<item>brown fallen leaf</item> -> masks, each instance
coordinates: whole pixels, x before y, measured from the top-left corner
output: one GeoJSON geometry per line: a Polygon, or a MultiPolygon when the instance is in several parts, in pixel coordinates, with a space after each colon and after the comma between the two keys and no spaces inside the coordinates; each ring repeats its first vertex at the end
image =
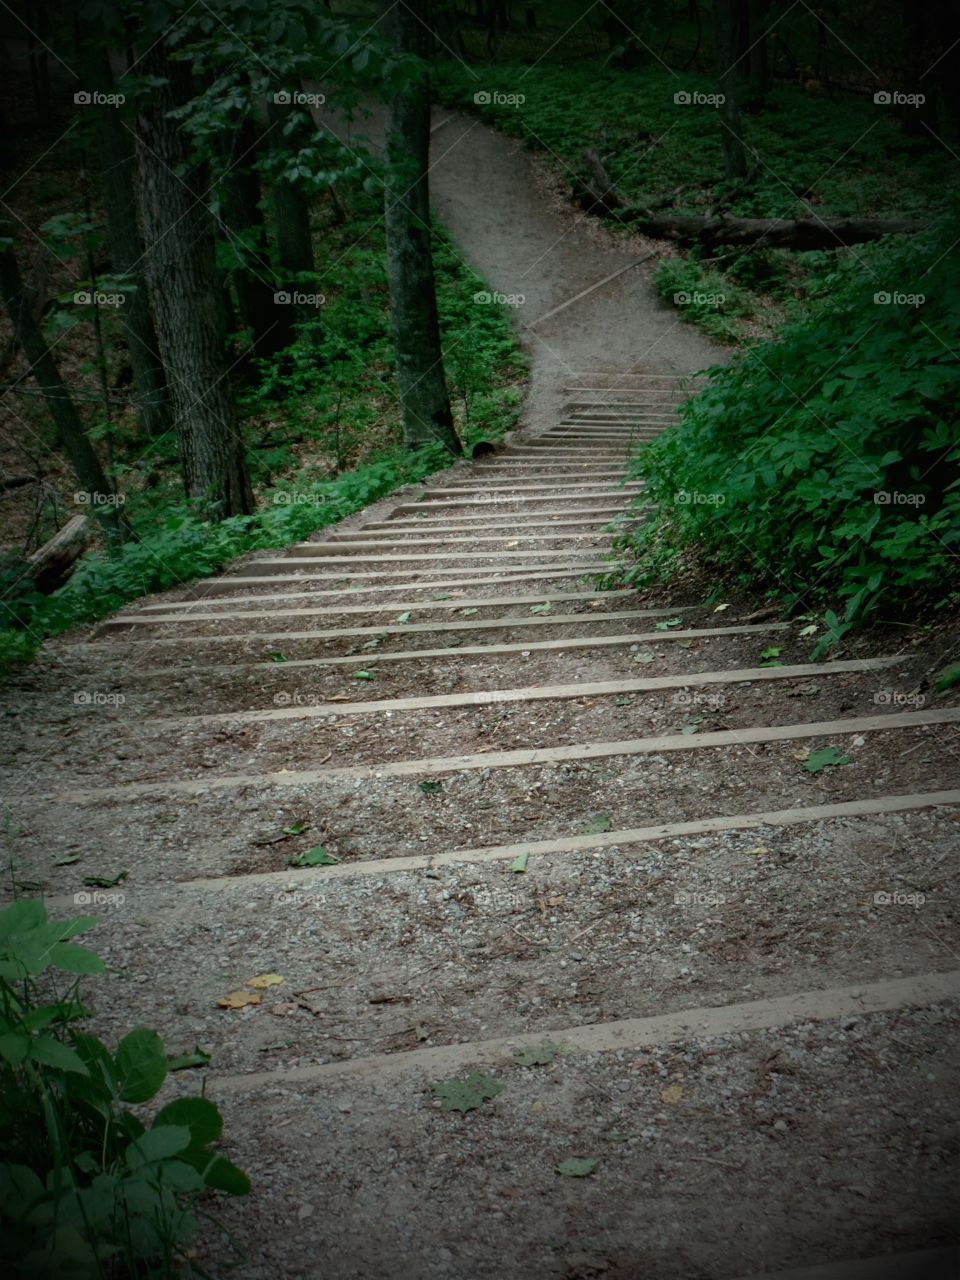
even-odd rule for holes
{"type": "Polygon", "coordinates": [[[269,1012],[272,1016],[283,1017],[289,1016],[297,1012],[299,1007],[296,1002],[282,1002],[269,1007],[269,1012]]]}
{"type": "Polygon", "coordinates": [[[216,1004],[220,1007],[230,1009],[236,1009],[251,1005],[261,1004],[261,995],[245,990],[236,990],[219,999],[216,1004]]]}
{"type": "Polygon", "coordinates": [[[352,700],[349,695],[342,694],[338,695],[334,695],[328,698],[327,701],[332,702],[348,702],[352,700]]]}

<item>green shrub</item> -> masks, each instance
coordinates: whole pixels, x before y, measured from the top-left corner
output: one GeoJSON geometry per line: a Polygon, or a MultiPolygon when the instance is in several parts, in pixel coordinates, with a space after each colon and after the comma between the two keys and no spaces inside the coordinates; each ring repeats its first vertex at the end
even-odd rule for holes
{"type": "Polygon", "coordinates": [[[170,1069],[162,1041],[151,1029],[136,1029],[123,1038],[114,1052],[78,1026],[87,1015],[79,996],[79,977],[104,971],[97,954],[70,940],[96,924],[92,917],[50,922],[41,902],[23,899],[0,912],[0,1141],[5,1158],[0,1165],[0,1254],[9,1275],[34,1280],[74,1277],[80,1280],[122,1275],[165,1277],[177,1274],[185,1260],[185,1250],[197,1228],[197,1201],[210,1190],[243,1195],[250,1189],[247,1177],[212,1147],[222,1133],[222,1119],[214,1104],[202,1097],[180,1098],[159,1109],[148,1128],[129,1107],[148,1103],[159,1091],[170,1069]],[[77,977],[58,993],[52,970],[77,977]]]}
{"type": "Polygon", "coordinates": [[[792,604],[833,603],[821,649],[870,615],[902,613],[919,590],[935,601],[946,598],[956,582],[960,536],[960,436],[957,429],[960,370],[955,354],[960,336],[960,262],[949,251],[960,230],[952,220],[919,237],[892,239],[858,251],[858,260],[838,267],[816,315],[786,328],[778,340],[756,345],[726,367],[712,369],[708,386],[685,406],[680,425],[637,454],[631,473],[648,481],[644,500],[660,504],[627,540],[635,558],[626,579],[634,583],[671,577],[680,561],[694,550],[721,573],[733,571],[744,585],[784,592],[792,604]]]}

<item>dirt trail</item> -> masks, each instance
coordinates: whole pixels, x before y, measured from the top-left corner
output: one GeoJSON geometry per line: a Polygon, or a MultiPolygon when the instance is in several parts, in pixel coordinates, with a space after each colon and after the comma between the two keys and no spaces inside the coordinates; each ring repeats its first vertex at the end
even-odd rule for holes
{"type": "MultiPolygon", "coordinates": [[[[538,169],[511,143],[469,120],[439,116],[434,134],[436,206],[471,261],[498,292],[525,295],[516,312],[534,367],[523,432],[482,466],[464,464],[307,542],[141,605],[88,641],[57,640],[11,695],[5,852],[61,913],[93,909],[102,920],[91,936],[111,970],[90,989],[96,1031],[110,1038],[138,1023],[157,1027],[174,1051],[200,1044],[213,1055],[206,1088],[226,1112],[226,1150],[253,1178],[252,1197],[217,1209],[246,1252],[237,1280],[448,1280],[733,1279],[799,1268],[794,1280],[937,1280],[955,1276],[958,1059],[957,698],[902,701],[925,675],[917,655],[894,650],[810,667],[797,629],[683,595],[596,594],[587,576],[611,554],[610,522],[629,502],[616,480],[639,437],[667,428],[686,374],[723,357],[654,298],[647,266],[626,271],[538,325],[532,322],[636,260],[632,249],[557,204],[538,169]],[[443,1110],[432,1086],[480,1070],[502,1090],[467,1113],[443,1110]],[[219,1009],[217,999],[268,972],[284,980],[241,1011],[219,1009]],[[836,746],[847,763],[807,770],[808,752],[836,746]],[[291,866],[318,845],[339,861],[324,868],[291,866]],[[83,886],[124,874],[113,890],[83,886]],[[771,643],[784,667],[762,666],[771,643]]],[[[228,1251],[207,1234],[198,1260],[223,1275],[228,1251]]],[[[193,1071],[170,1080],[168,1095],[200,1087],[193,1071]]]]}

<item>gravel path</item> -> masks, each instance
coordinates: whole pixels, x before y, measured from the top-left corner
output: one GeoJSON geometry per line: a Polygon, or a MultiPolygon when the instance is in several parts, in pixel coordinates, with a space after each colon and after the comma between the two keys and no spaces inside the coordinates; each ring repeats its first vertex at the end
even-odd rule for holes
{"type": "MultiPolygon", "coordinates": [[[[533,369],[522,431],[481,464],[461,463],[303,544],[145,603],[91,635],[59,638],[9,694],[3,856],[61,912],[92,908],[109,975],[89,984],[94,1029],[112,1039],[138,1023],[158,1027],[173,1051],[201,1044],[212,1056],[205,1086],[226,1113],[225,1150],[252,1175],[252,1197],[215,1208],[243,1252],[236,1280],[600,1277],[728,1280],[851,1259],[882,1259],[821,1280],[935,1280],[955,1275],[959,1046],[957,695],[932,698],[929,653],[899,646],[852,649],[827,666],[809,666],[799,629],[689,591],[597,594],[592,578],[612,554],[612,522],[630,503],[617,481],[637,434],[663,430],[690,374],[724,357],[654,297],[645,251],[564,207],[548,174],[513,144],[470,119],[439,116],[434,130],[433,200],[466,256],[499,293],[524,296],[514,311],[533,369]],[[443,1109],[433,1084],[485,1072],[494,1095],[466,1112],[443,1109]],[[311,869],[292,866],[318,846],[338,861],[311,869]],[[598,756],[592,745],[641,740],[648,745],[598,756]],[[220,1008],[221,997],[247,988],[245,1008],[220,1008]],[[248,983],[262,973],[283,981],[255,995],[248,983]],[[407,774],[395,766],[431,758],[449,761],[407,774]],[[495,754],[520,748],[541,753],[516,764],[495,754]],[[795,725],[832,723],[832,731],[798,737],[795,725]],[[840,763],[814,767],[828,747],[840,763]]],[[[197,1261],[225,1276],[232,1251],[207,1233],[197,1261]]],[[[195,1070],[171,1078],[167,1096],[199,1088],[195,1070]]]]}

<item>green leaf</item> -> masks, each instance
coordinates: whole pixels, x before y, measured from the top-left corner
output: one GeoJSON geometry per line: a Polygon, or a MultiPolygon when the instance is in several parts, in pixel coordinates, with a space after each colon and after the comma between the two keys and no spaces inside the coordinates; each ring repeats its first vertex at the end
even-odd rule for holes
{"type": "Polygon", "coordinates": [[[665,631],[682,626],[682,618],[673,618],[659,621],[655,625],[655,629],[659,631],[665,631]]]}
{"type": "Polygon", "coordinates": [[[410,611],[404,611],[396,618],[396,622],[402,624],[406,623],[410,621],[411,613],[410,611]]]}
{"type": "Polygon", "coordinates": [[[0,1057],[13,1066],[17,1066],[25,1060],[29,1054],[33,1045],[33,1039],[27,1032],[8,1032],[0,1036],[0,1057]]]}
{"type": "Polygon", "coordinates": [[[537,604],[530,607],[529,612],[536,615],[549,615],[552,611],[552,603],[548,601],[541,604],[537,604]]]}
{"type": "Polygon", "coordinates": [[[198,1044],[193,1052],[167,1057],[167,1068],[169,1072],[174,1072],[187,1069],[205,1066],[209,1064],[212,1056],[202,1049],[198,1044]]]}
{"type": "Polygon", "coordinates": [[[816,774],[828,767],[850,764],[852,762],[838,748],[828,747],[811,753],[804,762],[803,767],[809,773],[816,774]]]}
{"type": "Polygon", "coordinates": [[[86,886],[100,888],[111,888],[115,887],[128,877],[128,870],[122,870],[113,877],[103,877],[95,875],[84,877],[82,883],[86,886]]]}
{"type": "Polygon", "coordinates": [[[418,783],[418,788],[425,794],[435,794],[441,792],[443,788],[442,782],[426,780],[418,783]]]}
{"type": "Polygon", "coordinates": [[[435,1083],[432,1087],[432,1092],[441,1101],[441,1110],[466,1112],[480,1107],[484,1101],[489,1100],[498,1095],[503,1090],[504,1086],[491,1077],[475,1071],[464,1079],[455,1078],[442,1082],[435,1083]]]}
{"type": "Polygon", "coordinates": [[[62,942],[54,945],[50,951],[50,963],[65,972],[82,975],[90,975],[105,972],[106,967],[98,955],[87,948],[74,943],[62,942]]]}
{"type": "Polygon", "coordinates": [[[286,661],[285,656],[280,652],[277,651],[269,653],[268,657],[269,661],[276,663],[282,663],[286,661]]]}
{"type": "Polygon", "coordinates": [[[37,1038],[31,1046],[30,1057],[35,1062],[60,1070],[86,1076],[88,1071],[79,1055],[71,1048],[49,1035],[44,1035],[37,1038]]]}
{"type": "Polygon", "coordinates": [[[129,1033],[119,1042],[115,1056],[119,1098],[124,1102],[135,1103],[146,1102],[159,1091],[167,1075],[167,1060],[162,1039],[154,1030],[140,1027],[129,1033]]]}
{"type": "Polygon", "coordinates": [[[369,681],[373,681],[375,678],[374,674],[366,670],[362,670],[351,673],[351,677],[355,679],[369,681]]]}
{"type": "Polygon", "coordinates": [[[605,814],[597,814],[591,818],[585,828],[585,833],[590,834],[595,834],[607,832],[612,829],[612,821],[609,815],[605,814]]]}
{"type": "Polygon", "coordinates": [[[517,1064],[524,1067],[547,1065],[553,1062],[559,1052],[560,1046],[546,1039],[541,1045],[525,1049],[517,1053],[514,1059],[517,1064]]]}
{"type": "Polygon", "coordinates": [[[960,662],[950,664],[937,674],[934,685],[936,692],[941,693],[945,692],[959,683],[960,683],[960,662]]]}
{"type": "Polygon", "coordinates": [[[187,1126],[171,1124],[156,1125],[137,1139],[128,1147],[125,1158],[128,1165],[132,1168],[168,1159],[185,1151],[191,1146],[191,1131],[187,1126]]]}
{"type": "Polygon", "coordinates": [[[777,646],[768,646],[760,652],[760,659],[763,660],[771,659],[780,657],[781,653],[781,647],[777,646]]]}
{"type": "Polygon", "coordinates": [[[322,846],[317,846],[301,854],[299,857],[290,860],[289,865],[303,867],[335,865],[340,862],[339,858],[331,854],[322,846]]]}
{"type": "Polygon", "coordinates": [[[589,1176],[595,1169],[599,1160],[595,1158],[571,1158],[556,1164],[556,1172],[562,1176],[578,1178],[589,1176]]]}
{"type": "Polygon", "coordinates": [[[165,1105],[157,1114],[152,1125],[153,1130],[162,1125],[185,1126],[189,1133],[189,1147],[203,1147],[220,1139],[223,1128],[223,1121],[217,1106],[208,1099],[200,1097],[189,1097],[177,1099],[165,1105]]]}
{"type": "Polygon", "coordinates": [[[510,863],[510,871],[517,873],[522,873],[526,871],[528,862],[529,854],[526,852],[522,852],[510,863]]]}

